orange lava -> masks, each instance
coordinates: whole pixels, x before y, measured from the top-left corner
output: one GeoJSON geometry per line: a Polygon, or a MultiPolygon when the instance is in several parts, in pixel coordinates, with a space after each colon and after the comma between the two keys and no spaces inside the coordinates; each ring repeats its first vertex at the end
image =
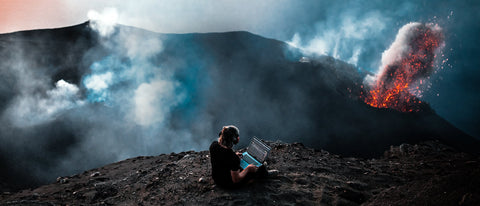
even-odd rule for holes
{"type": "MultiPolygon", "coordinates": [[[[424,83],[423,79],[429,76],[432,70],[435,56],[435,50],[439,47],[442,42],[442,37],[427,27],[420,27],[416,29],[415,33],[409,41],[409,52],[400,60],[386,66],[381,74],[377,78],[373,87],[365,93],[363,100],[372,107],[383,108],[391,108],[403,112],[412,112],[420,110],[421,101],[412,94],[412,91],[421,89],[417,86],[412,86],[424,83]]],[[[413,93],[420,93],[423,91],[416,91],[413,93]]]]}

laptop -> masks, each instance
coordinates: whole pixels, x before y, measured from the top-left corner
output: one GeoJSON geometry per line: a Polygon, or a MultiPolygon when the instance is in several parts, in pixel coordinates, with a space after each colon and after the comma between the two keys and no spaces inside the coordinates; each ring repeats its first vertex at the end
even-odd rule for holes
{"type": "Polygon", "coordinates": [[[247,149],[247,151],[242,154],[242,158],[240,161],[240,166],[244,169],[250,164],[252,164],[258,167],[261,166],[267,157],[271,149],[270,147],[255,137],[253,137],[253,138],[249,145],[247,149]]]}

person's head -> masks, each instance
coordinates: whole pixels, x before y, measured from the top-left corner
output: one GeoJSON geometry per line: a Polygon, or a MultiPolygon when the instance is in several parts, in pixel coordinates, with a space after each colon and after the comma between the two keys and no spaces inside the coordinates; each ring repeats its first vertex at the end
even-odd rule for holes
{"type": "Polygon", "coordinates": [[[227,126],[224,126],[220,132],[219,135],[219,143],[229,148],[232,148],[235,143],[236,145],[239,141],[239,130],[236,126],[231,125],[227,126]]]}

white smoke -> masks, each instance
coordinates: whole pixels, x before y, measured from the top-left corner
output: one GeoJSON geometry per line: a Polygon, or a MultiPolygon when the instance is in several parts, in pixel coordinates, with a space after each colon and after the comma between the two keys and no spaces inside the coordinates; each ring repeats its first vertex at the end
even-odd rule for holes
{"type": "Polygon", "coordinates": [[[111,72],[106,72],[104,73],[98,74],[94,74],[90,76],[87,76],[84,81],[84,85],[86,89],[91,90],[94,95],[95,93],[95,97],[92,97],[97,101],[104,101],[108,98],[107,94],[108,96],[107,90],[110,84],[112,84],[113,73],[111,72]]]}
{"type": "MultiPolygon", "coordinates": [[[[106,106],[113,111],[103,114],[102,112],[90,111],[97,118],[90,120],[99,127],[88,127],[80,149],[96,147],[100,141],[102,145],[112,149],[106,152],[99,148],[96,152],[95,156],[110,157],[115,161],[138,155],[149,155],[164,152],[178,151],[192,149],[192,144],[175,143],[164,138],[169,138],[181,136],[187,142],[191,140],[192,136],[189,132],[182,129],[171,129],[167,121],[171,116],[172,110],[183,103],[187,97],[184,89],[173,75],[176,68],[163,67],[161,62],[154,61],[163,52],[162,35],[122,26],[115,28],[115,32],[110,34],[107,41],[100,41],[100,45],[111,53],[91,64],[89,70],[82,78],[82,84],[85,89],[88,104],[93,102],[97,106],[106,106]]],[[[99,36],[103,36],[102,30],[96,30],[99,36]]],[[[77,157],[73,157],[72,162],[76,161],[77,157]]]]}
{"type": "Polygon", "coordinates": [[[378,70],[378,74],[382,73],[386,66],[402,60],[406,54],[410,53],[411,46],[409,44],[409,40],[413,32],[411,31],[422,25],[418,22],[412,22],[407,24],[400,28],[396,37],[394,41],[389,48],[382,53],[381,65],[378,70]]]}
{"type": "MultiPolygon", "coordinates": [[[[381,65],[378,71],[378,74],[381,74],[388,64],[390,65],[401,60],[407,55],[412,52],[411,49],[412,49],[410,41],[411,37],[416,34],[415,30],[422,26],[422,23],[416,22],[412,22],[403,26],[399,31],[396,37],[394,42],[392,44],[387,50],[382,53],[381,65]]],[[[441,29],[438,25],[434,24],[426,24],[434,33],[440,33],[441,29]]],[[[444,48],[442,46],[438,48],[444,48]]]]}
{"type": "Polygon", "coordinates": [[[364,14],[357,14],[357,12],[345,12],[344,14],[336,16],[316,24],[317,34],[311,40],[302,40],[299,34],[297,33],[293,36],[291,41],[287,42],[291,45],[302,50],[305,55],[328,55],[355,65],[358,63],[359,57],[362,53],[365,45],[365,40],[373,39],[379,36],[386,27],[386,25],[389,21],[389,19],[379,12],[371,12],[364,14]]]}
{"type": "Polygon", "coordinates": [[[101,36],[103,37],[107,37],[111,35],[113,33],[119,17],[117,10],[114,8],[106,8],[100,13],[94,10],[90,10],[87,15],[89,20],[90,20],[90,25],[94,30],[98,31],[101,36]]]}
{"type": "Polygon", "coordinates": [[[31,126],[43,123],[47,121],[55,120],[55,115],[72,108],[83,105],[84,101],[80,99],[80,95],[78,87],[63,80],[58,80],[55,85],[55,88],[48,90],[45,94],[25,92],[14,100],[7,112],[13,124],[19,127],[31,126]]]}
{"type": "Polygon", "coordinates": [[[142,38],[142,36],[136,35],[131,33],[121,32],[119,40],[123,41],[125,42],[117,42],[124,47],[127,52],[127,56],[133,59],[140,59],[145,60],[150,57],[162,51],[163,47],[161,40],[157,38],[142,38]]]}
{"type": "Polygon", "coordinates": [[[166,117],[169,113],[172,107],[176,106],[183,99],[182,95],[176,95],[174,92],[178,85],[174,82],[162,80],[157,80],[151,83],[142,83],[135,91],[134,102],[135,100],[135,122],[140,125],[145,126],[150,126],[154,124],[162,124],[166,117]]]}
{"type": "MultiPolygon", "coordinates": [[[[398,64],[400,62],[410,54],[413,53],[412,40],[420,32],[419,30],[424,26],[428,27],[434,34],[439,35],[442,33],[442,29],[436,24],[424,24],[417,22],[411,22],[406,24],[400,28],[396,36],[394,41],[387,50],[385,50],[382,54],[381,64],[376,75],[377,76],[368,75],[365,77],[364,82],[366,85],[373,86],[373,85],[379,76],[383,75],[386,68],[390,65],[398,64]]],[[[444,47],[444,43],[442,40],[441,43],[435,52],[438,53],[444,47]]],[[[428,53],[424,55],[429,55],[428,53]]]]}
{"type": "Polygon", "coordinates": [[[366,86],[373,87],[379,75],[382,74],[387,65],[389,65],[395,62],[401,61],[401,59],[405,57],[405,55],[409,53],[411,48],[408,43],[408,40],[413,32],[411,31],[422,24],[418,22],[412,22],[407,24],[400,28],[393,43],[391,44],[389,48],[382,53],[381,65],[378,69],[376,74],[374,75],[367,74],[363,82],[366,86]]]}
{"type": "Polygon", "coordinates": [[[291,40],[286,42],[288,44],[291,46],[295,47],[296,48],[301,48],[301,46],[302,44],[300,35],[297,33],[295,33],[291,40]]]}

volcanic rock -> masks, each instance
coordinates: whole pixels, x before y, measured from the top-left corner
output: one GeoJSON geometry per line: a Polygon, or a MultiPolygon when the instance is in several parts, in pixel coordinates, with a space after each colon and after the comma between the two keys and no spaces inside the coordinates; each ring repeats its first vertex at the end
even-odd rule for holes
{"type": "Polygon", "coordinates": [[[428,141],[420,144],[393,146],[379,159],[347,158],[324,151],[309,148],[300,143],[287,144],[280,142],[267,142],[272,148],[271,154],[267,160],[268,168],[279,171],[277,175],[258,180],[239,189],[229,190],[216,186],[210,176],[211,168],[208,151],[195,152],[191,151],[153,156],[142,156],[125,160],[61,179],[68,179],[68,182],[57,182],[32,189],[24,190],[17,193],[5,193],[1,195],[0,204],[5,205],[166,205],[305,205],[474,205],[480,203],[480,158],[459,152],[436,141],[428,141]]]}

